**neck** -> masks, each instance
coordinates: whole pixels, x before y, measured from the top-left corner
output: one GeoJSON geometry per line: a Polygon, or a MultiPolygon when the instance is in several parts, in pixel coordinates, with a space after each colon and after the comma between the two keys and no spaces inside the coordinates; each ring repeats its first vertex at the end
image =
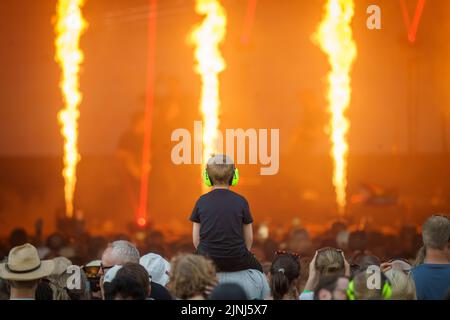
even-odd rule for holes
{"type": "Polygon", "coordinates": [[[200,294],[195,296],[194,296],[186,300],[205,300],[204,296],[200,294]]]}
{"type": "Polygon", "coordinates": [[[430,248],[426,248],[426,255],[424,261],[425,263],[432,264],[449,264],[449,260],[444,250],[434,249],[430,248]]]}
{"type": "Polygon", "coordinates": [[[228,185],[214,185],[212,189],[212,190],[221,189],[230,189],[230,186],[228,185]]]}
{"type": "Polygon", "coordinates": [[[21,289],[15,288],[11,288],[11,292],[10,297],[12,299],[35,299],[35,288],[26,288],[21,289]]]}

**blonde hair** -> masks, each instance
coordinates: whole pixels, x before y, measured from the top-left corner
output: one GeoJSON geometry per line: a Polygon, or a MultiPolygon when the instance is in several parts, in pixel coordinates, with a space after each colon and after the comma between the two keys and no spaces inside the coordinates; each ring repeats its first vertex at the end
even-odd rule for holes
{"type": "Polygon", "coordinates": [[[324,248],[318,251],[315,265],[321,276],[334,275],[344,275],[345,269],[344,259],[341,252],[334,248],[324,248]]]}
{"type": "Polygon", "coordinates": [[[367,285],[369,278],[371,274],[365,271],[360,271],[355,275],[353,279],[354,289],[354,295],[356,300],[383,300],[382,294],[382,290],[375,288],[371,288],[367,285]]]}
{"type": "Polygon", "coordinates": [[[406,274],[404,271],[393,268],[385,272],[386,277],[388,278],[391,284],[392,292],[392,298],[390,299],[397,300],[416,300],[417,298],[416,293],[416,289],[414,280],[410,274],[406,274]]]}
{"type": "Polygon", "coordinates": [[[168,286],[169,288],[176,297],[182,299],[188,299],[200,295],[204,296],[206,287],[213,284],[216,280],[216,271],[213,262],[202,256],[191,254],[181,254],[174,257],[171,262],[172,269],[171,272],[171,277],[168,286]]]}
{"type": "Polygon", "coordinates": [[[210,179],[213,184],[229,184],[233,177],[235,168],[233,162],[230,158],[225,155],[214,155],[208,160],[206,169],[210,179]]]}

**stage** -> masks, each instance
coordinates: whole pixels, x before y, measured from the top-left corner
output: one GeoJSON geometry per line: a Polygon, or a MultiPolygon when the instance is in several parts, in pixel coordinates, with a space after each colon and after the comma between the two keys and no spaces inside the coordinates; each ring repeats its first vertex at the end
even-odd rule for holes
{"type": "MultiPolygon", "coordinates": [[[[349,160],[349,197],[359,192],[361,184],[375,184],[391,190],[398,196],[397,201],[391,204],[378,204],[350,203],[345,218],[355,224],[367,222],[370,227],[393,232],[405,224],[420,225],[429,214],[448,211],[450,204],[450,166],[450,157],[442,155],[391,156],[383,155],[368,155],[364,156],[351,156],[349,160]]],[[[275,176],[259,176],[257,167],[247,166],[240,167],[242,182],[235,190],[248,198],[256,224],[267,223],[273,230],[289,228],[297,219],[313,233],[331,225],[334,220],[339,219],[334,198],[334,191],[329,178],[332,168],[330,156],[306,156],[300,159],[282,158],[279,174],[275,176]]],[[[44,232],[51,233],[55,226],[56,218],[64,209],[60,157],[1,157],[0,162],[0,233],[3,237],[19,225],[32,232],[36,218],[43,218],[45,222],[44,232]]],[[[78,182],[78,190],[75,197],[76,209],[82,210],[87,230],[93,234],[112,233],[127,233],[135,222],[135,209],[132,188],[124,177],[118,160],[113,156],[86,156],[80,164],[78,182]]],[[[150,174],[149,201],[150,226],[174,236],[189,233],[192,227],[188,219],[195,202],[201,192],[199,165],[164,166],[162,162],[155,161],[154,174],[150,174]]]]}

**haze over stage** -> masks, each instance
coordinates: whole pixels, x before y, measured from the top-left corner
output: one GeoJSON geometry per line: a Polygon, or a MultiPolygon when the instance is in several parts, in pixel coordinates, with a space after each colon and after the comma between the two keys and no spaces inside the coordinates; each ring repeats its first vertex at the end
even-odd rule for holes
{"type": "MultiPolygon", "coordinates": [[[[410,43],[400,1],[380,0],[375,1],[382,8],[382,30],[368,30],[366,9],[373,1],[356,1],[352,30],[358,53],[351,72],[352,85],[351,100],[346,116],[351,122],[348,134],[348,215],[358,221],[362,216],[389,227],[410,223],[419,224],[429,213],[449,210],[450,194],[449,144],[450,106],[450,45],[447,40],[450,35],[450,1],[429,1],[422,13],[414,44],[410,43]],[[394,193],[397,201],[387,205],[353,202],[362,193],[362,185],[377,185],[384,195],[394,193]]],[[[275,176],[259,176],[259,166],[240,165],[241,183],[237,190],[247,196],[256,219],[283,226],[299,216],[304,223],[316,228],[337,217],[329,136],[324,129],[330,121],[326,100],[327,78],[330,67],[327,57],[311,39],[323,16],[325,1],[260,1],[255,9],[250,31],[246,28],[249,7],[247,1],[221,1],[227,12],[227,32],[221,51],[228,67],[220,75],[220,128],[280,128],[280,172],[275,176]]],[[[63,145],[57,114],[63,107],[59,85],[61,68],[55,62],[54,1],[0,1],[0,18],[4,27],[0,31],[0,88],[0,233],[6,233],[18,225],[31,229],[37,218],[44,217],[51,229],[56,211],[64,209],[62,169],[63,145]]],[[[80,76],[80,89],[83,94],[79,122],[79,151],[83,157],[78,166],[75,208],[83,210],[87,228],[97,232],[120,231],[135,219],[134,184],[126,179],[118,154],[122,144],[134,146],[124,142],[136,115],[146,110],[149,0],[87,0],[82,11],[90,26],[80,41],[85,57],[80,76]]],[[[202,90],[200,77],[194,70],[194,48],[187,43],[187,36],[203,18],[194,11],[194,0],[166,0],[158,2],[151,168],[149,179],[148,202],[152,223],[172,233],[190,232],[186,220],[201,189],[200,166],[175,166],[170,161],[172,131],[179,128],[191,129],[194,121],[203,119],[198,107],[202,90]]],[[[410,19],[414,19],[415,1],[406,1],[410,19]]],[[[139,157],[142,143],[136,143],[139,157]]]]}

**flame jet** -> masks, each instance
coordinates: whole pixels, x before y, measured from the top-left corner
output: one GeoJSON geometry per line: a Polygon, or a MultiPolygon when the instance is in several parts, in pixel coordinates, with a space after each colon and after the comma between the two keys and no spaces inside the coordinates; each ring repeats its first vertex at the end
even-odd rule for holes
{"type": "Polygon", "coordinates": [[[61,126],[61,133],[64,139],[64,164],[63,175],[65,183],[64,189],[66,206],[66,216],[70,219],[73,215],[73,200],[76,182],[76,168],[80,158],[78,150],[78,124],[79,112],[78,107],[81,102],[82,97],[79,88],[79,76],[80,66],[83,61],[83,54],[79,47],[80,38],[87,25],[82,15],[81,8],[84,4],[84,0],[59,0],[57,4],[57,13],[55,29],[57,36],[55,41],[56,51],[55,59],[60,66],[62,71],[60,86],[62,92],[65,108],[58,113],[58,119],[61,126]]]}
{"type": "Polygon", "coordinates": [[[200,103],[200,108],[203,118],[204,129],[202,138],[203,152],[202,162],[205,163],[211,155],[215,153],[217,144],[217,131],[219,127],[219,109],[220,105],[219,88],[219,73],[225,70],[226,64],[219,48],[223,42],[226,34],[227,22],[227,18],[225,9],[218,0],[197,0],[195,9],[197,14],[205,16],[204,20],[198,25],[194,29],[189,36],[189,42],[195,46],[196,71],[201,77],[202,87],[200,103]]]}
{"type": "Polygon", "coordinates": [[[357,49],[353,37],[351,24],[354,13],[354,0],[328,0],[325,9],[325,14],[322,21],[313,37],[314,42],[316,42],[327,56],[331,69],[328,75],[328,87],[327,99],[331,116],[329,127],[330,138],[332,145],[331,155],[334,162],[333,183],[335,190],[337,203],[340,214],[345,213],[346,201],[347,173],[347,162],[348,150],[347,135],[350,124],[348,119],[346,118],[345,113],[349,106],[351,98],[351,79],[350,74],[353,63],[357,55],[357,49]]]}

